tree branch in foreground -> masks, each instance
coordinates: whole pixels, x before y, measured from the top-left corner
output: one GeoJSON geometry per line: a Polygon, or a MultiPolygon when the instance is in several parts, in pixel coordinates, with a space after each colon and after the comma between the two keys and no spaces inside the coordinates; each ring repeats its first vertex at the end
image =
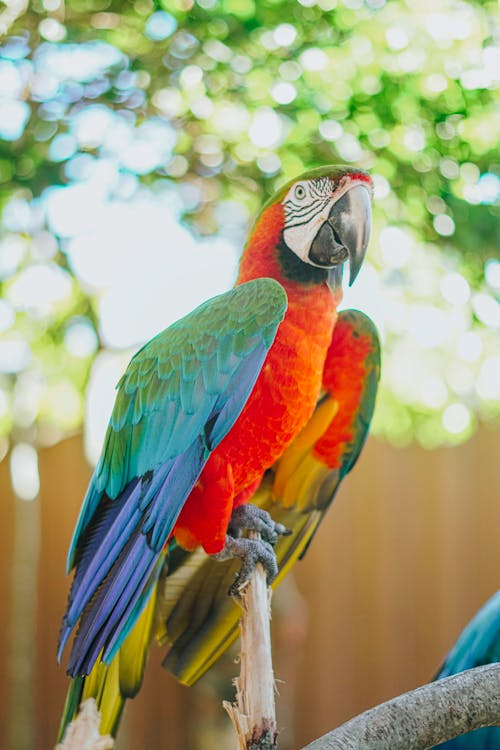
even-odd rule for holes
{"type": "Polygon", "coordinates": [[[270,630],[270,609],[271,591],[267,585],[265,572],[260,564],[258,564],[249,583],[241,592],[241,604],[243,611],[240,626],[241,641],[240,654],[240,676],[235,680],[236,692],[236,704],[224,701],[223,705],[230,717],[236,733],[239,750],[274,750],[277,746],[277,732],[275,714],[275,688],[272,661],[270,630]]]}
{"type": "Polygon", "coordinates": [[[99,733],[100,716],[94,699],[91,698],[81,703],[78,716],[71,722],[66,731],[62,743],[57,745],[55,750],[111,750],[114,746],[113,739],[108,735],[102,737],[99,733]]]}
{"type": "Polygon", "coordinates": [[[426,750],[440,743],[470,731],[487,726],[500,725],[500,663],[475,668],[423,686],[380,705],[361,714],[329,733],[307,745],[303,750],[426,750]]]}

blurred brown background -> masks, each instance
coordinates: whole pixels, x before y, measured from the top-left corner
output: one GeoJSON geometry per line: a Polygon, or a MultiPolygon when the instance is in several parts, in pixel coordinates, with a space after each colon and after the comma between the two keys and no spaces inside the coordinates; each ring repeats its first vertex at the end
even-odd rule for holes
{"type": "MultiPolygon", "coordinates": [[[[430,452],[414,446],[400,450],[371,438],[353,475],[346,481],[326,521],[306,557],[274,597],[273,625],[276,675],[279,681],[278,707],[282,750],[297,748],[360,711],[429,680],[466,621],[499,586],[498,432],[482,429],[463,446],[430,452]]],[[[35,750],[53,747],[67,682],[63,668],[58,668],[55,659],[56,641],[69,583],[63,572],[67,547],[90,472],[84,460],[80,437],[74,437],[39,453],[41,493],[33,503],[16,500],[11,492],[7,461],[1,463],[0,593],[3,611],[0,621],[0,747],[6,750],[35,750]]],[[[161,651],[154,649],[141,695],[128,706],[118,745],[119,750],[204,750],[234,747],[229,722],[220,705],[220,696],[232,696],[231,679],[238,671],[229,657],[194,688],[183,688],[159,667],[161,651]]]]}

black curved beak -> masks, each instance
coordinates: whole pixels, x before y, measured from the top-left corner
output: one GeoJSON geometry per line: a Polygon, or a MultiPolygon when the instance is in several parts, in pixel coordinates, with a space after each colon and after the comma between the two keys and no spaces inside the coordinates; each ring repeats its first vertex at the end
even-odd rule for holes
{"type": "Polygon", "coordinates": [[[349,287],[352,285],[358,274],[365,256],[371,230],[371,197],[368,188],[363,185],[359,184],[353,186],[334,203],[327,220],[321,226],[311,245],[309,260],[315,266],[332,269],[330,276],[335,286],[340,286],[342,275],[342,265],[349,257],[350,267],[349,287]]]}

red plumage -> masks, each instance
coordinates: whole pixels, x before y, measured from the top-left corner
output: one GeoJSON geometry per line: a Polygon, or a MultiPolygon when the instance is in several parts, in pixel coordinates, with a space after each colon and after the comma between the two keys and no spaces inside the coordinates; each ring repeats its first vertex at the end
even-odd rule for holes
{"type": "Polygon", "coordinates": [[[335,298],[327,284],[304,284],[286,278],[279,262],[278,247],[283,225],[283,208],[279,202],[265,210],[257,223],[241,260],[238,283],[270,276],[281,283],[288,297],[288,308],[253,390],[241,414],[227,435],[213,452],[197,484],[185,504],[174,529],[174,535],[180,544],[190,550],[200,543],[209,554],[222,550],[232,508],[251,496],[266,469],[271,466],[305,425],[314,411],[322,383],[323,368],[336,318],[336,306],[340,300],[335,298]]]}

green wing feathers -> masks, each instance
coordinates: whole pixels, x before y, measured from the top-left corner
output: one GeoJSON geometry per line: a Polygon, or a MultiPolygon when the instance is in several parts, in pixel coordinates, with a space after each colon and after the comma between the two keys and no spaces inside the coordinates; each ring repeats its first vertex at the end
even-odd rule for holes
{"type": "MultiPolygon", "coordinates": [[[[252,501],[270,512],[274,519],[293,531],[290,536],[279,538],[275,548],[280,571],[272,587],[281,581],[295,561],[304,554],[343,478],[354,466],[366,438],[373,412],[380,371],[380,348],[378,334],[372,322],[362,312],[350,310],[340,313],[324,368],[324,388],[313,416],[302,432],[277,463],[265,476],[252,501]]],[[[227,595],[239,564],[233,561],[223,563],[214,561],[201,550],[189,553],[173,549],[165,592],[164,626],[160,634],[161,643],[171,643],[163,665],[175,674],[180,681],[189,685],[197,681],[220,656],[237,636],[240,610],[227,595]]]]}

